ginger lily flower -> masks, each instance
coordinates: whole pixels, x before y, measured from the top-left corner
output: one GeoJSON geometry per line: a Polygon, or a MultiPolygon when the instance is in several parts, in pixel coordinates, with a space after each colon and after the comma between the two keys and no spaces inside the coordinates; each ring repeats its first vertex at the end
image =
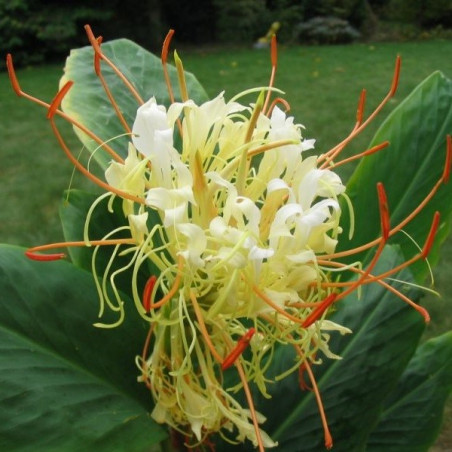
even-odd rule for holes
{"type": "MultiPolygon", "coordinates": [[[[346,196],[345,187],[335,170],[341,150],[372,120],[396,90],[400,65],[397,60],[392,86],[387,96],[372,114],[363,122],[364,94],[360,100],[356,125],[350,135],[329,152],[319,155],[313,154],[314,140],[303,137],[303,128],[278,105],[288,106],[287,102],[279,98],[270,103],[272,95],[280,92],[272,87],[276,68],[276,42],[272,43],[272,75],[268,88],[245,91],[226,101],[223,93],[200,105],[188,97],[182,62],[175,56],[182,99],[176,103],[167,72],[168,37],[162,51],[162,63],[172,103],[169,107],[159,105],[154,97],[144,102],[125,77],[102,52],[100,42],[87,26],[88,37],[94,49],[96,74],[100,77],[113,107],[130,138],[127,159],[121,159],[103,140],[58,108],[72,82],[64,85],[50,105],[23,92],[16,78],[10,55],[7,64],[13,88],[17,94],[45,107],[53,130],[64,151],[77,168],[107,192],[93,204],[86,222],[105,197],[122,199],[122,210],[129,224],[93,240],[86,232],[84,240],[40,246],[27,250],[31,259],[50,260],[65,257],[62,253],[46,255],[42,251],[71,246],[93,246],[93,272],[96,277],[97,251],[102,246],[115,246],[111,259],[97,283],[102,313],[106,305],[118,314],[118,321],[111,325],[99,323],[98,327],[113,327],[121,323],[124,316],[124,302],[116,289],[115,278],[119,273],[131,270],[130,291],[139,315],[150,324],[142,355],[136,359],[140,374],[138,380],[148,387],[155,403],[152,415],[157,422],[166,423],[184,436],[189,447],[206,442],[211,434],[218,433],[231,442],[248,440],[261,451],[277,444],[260,428],[265,419],[255,408],[250,389],[251,382],[267,397],[268,371],[276,346],[292,346],[296,353],[296,362],[278,378],[296,371],[307,373],[318,402],[327,448],[332,447],[332,439],[312,368],[319,350],[330,359],[341,359],[328,345],[329,331],[335,330],[342,334],[352,333],[345,325],[338,325],[327,318],[330,308],[338,301],[365,284],[382,284],[429,319],[426,311],[386,283],[385,279],[417,260],[427,258],[440,218],[435,214],[429,235],[421,252],[403,264],[379,276],[372,273],[387,240],[415,216],[448,178],[452,145],[449,136],[445,172],[422,203],[398,225],[389,225],[389,209],[383,185],[377,186],[381,223],[381,238],[341,254],[334,251],[342,232],[340,198],[346,196]],[[93,175],[74,157],[55,124],[54,115],[61,116],[96,141],[113,158],[103,181],[93,175]],[[133,125],[126,123],[102,76],[101,62],[113,68],[137,102],[137,112],[133,125]],[[377,248],[373,258],[364,269],[361,264],[345,265],[339,259],[371,247],[377,248]],[[128,264],[110,275],[111,264],[118,254],[128,257],[128,264]],[[138,285],[138,271],[150,268],[157,269],[157,273],[151,273],[144,289],[138,285]],[[234,366],[240,382],[231,388],[225,382],[224,373],[234,366]],[[232,395],[239,389],[244,391],[248,406],[241,406],[232,395]],[[356,276],[340,283],[338,272],[356,276]],[[250,103],[243,100],[250,95],[255,95],[250,103]]],[[[383,143],[356,156],[360,158],[382,149],[389,143],[383,143]]]]}

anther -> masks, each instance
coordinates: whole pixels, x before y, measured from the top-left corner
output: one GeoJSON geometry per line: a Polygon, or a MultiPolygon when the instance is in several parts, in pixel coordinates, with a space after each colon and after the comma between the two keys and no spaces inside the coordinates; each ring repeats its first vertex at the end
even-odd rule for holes
{"type": "Polygon", "coordinates": [[[366,89],[361,90],[360,98],[358,104],[357,113],[356,118],[357,124],[361,124],[363,119],[364,113],[365,104],[366,96],[366,89]]]}
{"type": "Polygon", "coordinates": [[[394,74],[390,92],[389,96],[391,97],[394,96],[398,86],[400,74],[401,64],[401,57],[398,55],[396,59],[394,74]]]}
{"type": "Polygon", "coordinates": [[[240,338],[235,347],[226,357],[223,361],[221,367],[223,371],[227,369],[232,366],[235,362],[248,346],[252,338],[256,331],[255,328],[251,328],[240,338]]]}
{"type": "Polygon", "coordinates": [[[383,184],[380,182],[377,183],[377,187],[379,203],[380,216],[381,222],[382,236],[384,241],[387,241],[390,231],[390,222],[389,209],[386,195],[383,184]]]}
{"type": "Polygon", "coordinates": [[[7,56],[6,61],[9,78],[11,82],[12,87],[17,96],[21,97],[22,95],[22,91],[15,73],[13,62],[12,55],[8,53],[7,56]]]}
{"type": "Polygon", "coordinates": [[[156,275],[152,275],[148,280],[145,286],[143,293],[143,301],[142,299],[143,306],[146,312],[149,313],[151,308],[152,300],[152,295],[157,279],[156,275]]]}
{"type": "Polygon", "coordinates": [[[32,260],[44,262],[45,261],[54,261],[62,259],[66,257],[66,254],[62,253],[44,254],[38,254],[34,252],[30,251],[26,251],[25,254],[26,257],[32,260]]]}
{"type": "Polygon", "coordinates": [[[59,91],[56,95],[49,107],[47,114],[47,119],[52,119],[55,114],[58,108],[64,97],[72,86],[73,86],[74,82],[72,81],[68,81],[59,91]]]}
{"type": "Polygon", "coordinates": [[[442,179],[443,183],[447,183],[448,182],[450,173],[452,156],[452,136],[447,134],[446,158],[442,179]]]}
{"type": "Polygon", "coordinates": [[[169,51],[169,47],[173,36],[175,32],[173,29],[170,29],[167,34],[164,40],[162,48],[161,57],[161,61],[164,66],[167,62],[167,59],[169,51]]]}
{"type": "Polygon", "coordinates": [[[425,242],[424,246],[422,250],[422,255],[423,259],[426,259],[430,251],[434,241],[437,230],[439,225],[440,218],[440,214],[437,210],[434,215],[431,227],[428,235],[425,242]]]}
{"type": "Polygon", "coordinates": [[[319,304],[308,316],[304,321],[302,325],[304,328],[308,328],[310,326],[335,302],[337,296],[336,292],[329,295],[322,301],[319,304]]]}

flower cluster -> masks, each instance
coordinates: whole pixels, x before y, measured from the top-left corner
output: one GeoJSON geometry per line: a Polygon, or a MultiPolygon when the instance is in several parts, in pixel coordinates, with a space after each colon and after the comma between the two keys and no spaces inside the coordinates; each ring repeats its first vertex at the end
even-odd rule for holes
{"type": "MultiPolygon", "coordinates": [[[[289,345],[294,349],[294,361],[276,380],[296,371],[306,372],[316,393],[325,433],[325,445],[331,447],[332,441],[311,366],[318,362],[317,353],[333,359],[341,359],[328,346],[329,332],[350,333],[349,329],[328,319],[329,308],[336,302],[370,281],[385,285],[384,278],[399,271],[401,266],[382,276],[371,273],[387,240],[422,209],[423,204],[399,225],[389,226],[389,213],[383,186],[378,186],[382,234],[379,239],[360,248],[376,247],[375,256],[367,266],[342,264],[338,259],[357,250],[335,254],[336,245],[341,233],[341,205],[347,205],[344,185],[334,170],[339,153],[350,140],[361,131],[395,92],[398,76],[398,64],[390,92],[373,114],[364,122],[362,116],[364,97],[360,101],[356,126],[349,137],[328,153],[317,155],[313,152],[314,141],[303,137],[303,127],[287,114],[288,103],[278,97],[270,104],[271,96],[280,92],[272,87],[276,62],[276,48],[273,40],[273,74],[267,89],[252,89],[226,101],[223,93],[199,105],[188,97],[182,64],[176,57],[182,99],[164,107],[153,97],[138,107],[133,126],[124,125],[130,137],[127,157],[123,160],[100,139],[98,144],[114,157],[105,174],[105,183],[87,171],[71,153],[54,122],[54,114],[60,114],[83,132],[98,139],[80,123],[59,110],[59,105],[72,83],[65,84],[51,104],[46,104],[24,93],[18,85],[10,57],[7,64],[15,92],[46,106],[53,130],[70,160],[92,180],[108,191],[93,204],[87,219],[106,197],[122,199],[122,210],[128,225],[109,232],[105,237],[91,238],[86,234],[83,241],[34,247],[26,254],[31,258],[43,260],[62,258],[63,254],[40,254],[43,250],[66,246],[94,246],[93,267],[102,307],[106,304],[119,314],[119,321],[109,327],[120,324],[124,315],[124,303],[114,281],[121,272],[130,271],[130,292],[138,312],[150,325],[142,355],[136,359],[140,374],[138,379],[148,387],[155,402],[152,417],[182,433],[189,447],[205,442],[212,433],[218,433],[230,441],[250,441],[261,450],[275,446],[274,442],[259,426],[265,419],[254,407],[250,387],[252,383],[264,396],[269,397],[267,386],[272,383],[267,374],[277,347],[289,345]],[[117,247],[101,277],[97,278],[97,248],[112,245],[117,247]],[[231,387],[225,382],[225,374],[233,365],[239,378],[231,387]],[[129,259],[124,267],[112,271],[112,263],[119,253],[129,259]],[[153,269],[144,288],[140,286],[137,274],[148,268],[153,269]],[[248,406],[244,408],[232,395],[240,389],[244,391],[248,406]],[[333,270],[348,273],[355,276],[339,283],[333,270]],[[253,96],[255,102],[245,103],[243,98],[253,96]]],[[[116,68],[102,52],[99,42],[87,28],[94,49],[96,72],[101,79],[100,61],[116,68]]],[[[402,267],[427,256],[438,222],[437,214],[423,250],[402,267]]],[[[441,179],[426,198],[425,203],[448,177],[448,163],[441,179]]],[[[403,300],[411,304],[428,319],[428,313],[398,292],[403,300]]],[[[386,147],[384,143],[355,157],[361,157],[386,147]]],[[[166,75],[167,39],[162,59],[166,75]]],[[[109,96],[122,121],[113,97],[109,96]]]]}
{"type": "MultiPolygon", "coordinates": [[[[317,156],[302,158],[303,152],[313,147],[313,140],[303,140],[299,126],[276,105],[268,116],[262,112],[262,95],[254,105],[244,106],[234,100],[226,102],[222,94],[199,106],[191,101],[172,104],[167,111],[152,99],[139,108],[132,131],[132,144],[125,164],[113,163],[106,172],[107,182],[146,199],[138,214],[128,214],[131,231],[140,231],[139,254],[153,261],[160,272],[145,296],[156,342],[149,358],[139,362],[156,402],[153,417],[177,428],[187,422],[199,442],[204,434],[234,425],[238,428],[238,440],[249,439],[257,444],[256,434],[245,410],[240,410],[221,383],[216,369],[235,363],[238,358],[247,382],[254,381],[265,395],[265,369],[277,343],[293,344],[300,351],[294,370],[320,349],[330,357],[325,330],[336,329],[344,333],[349,330],[326,320],[309,321],[308,317],[331,292],[321,284],[329,278],[317,261],[317,255],[333,253],[339,232],[340,207],[337,198],[345,190],[340,178],[329,169],[317,169],[317,156]],[[147,229],[147,208],[157,209],[162,223],[147,229]],[[180,151],[175,149],[173,139],[176,120],[180,120],[183,140],[180,151]],[[238,345],[245,340],[251,351],[245,356],[233,350],[238,337],[238,345]],[[158,293],[166,294],[160,301],[154,300],[158,293]]],[[[273,443],[261,432],[265,447],[273,443]]]]}

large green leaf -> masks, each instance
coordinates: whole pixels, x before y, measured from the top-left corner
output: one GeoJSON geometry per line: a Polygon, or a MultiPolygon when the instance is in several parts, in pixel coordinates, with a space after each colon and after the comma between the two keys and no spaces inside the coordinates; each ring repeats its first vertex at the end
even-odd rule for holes
{"type": "Polygon", "coordinates": [[[139,354],[146,334],[146,326],[136,316],[128,315],[122,326],[112,331],[99,329],[91,326],[97,319],[97,295],[90,274],[64,261],[39,263],[26,260],[22,249],[9,246],[0,246],[0,450],[9,451],[118,451],[149,451],[151,445],[165,438],[165,432],[150,419],[148,412],[152,407],[149,394],[136,380],[138,372],[134,363],[134,355],[139,354]]]}
{"type": "MultiPolygon", "coordinates": [[[[369,434],[378,421],[384,397],[392,390],[414,352],[424,327],[424,320],[419,314],[381,286],[375,284],[363,287],[361,300],[353,295],[338,303],[336,312],[331,316],[332,320],[351,329],[354,334],[343,336],[332,334],[330,345],[332,351],[342,356],[342,360],[330,360],[319,355],[325,361],[314,369],[334,442],[334,451],[363,452],[369,434]]],[[[255,391],[256,408],[269,418],[262,426],[280,445],[275,451],[291,452],[300,450],[316,452],[324,450],[323,435],[318,408],[313,393],[300,391],[298,381],[297,373],[268,387],[273,398],[265,399],[255,391]]],[[[293,352],[285,346],[279,349],[274,359],[270,377],[278,374],[292,365],[293,352]]],[[[391,247],[387,247],[376,269],[377,274],[400,263],[401,254],[391,247]]],[[[418,292],[404,284],[394,284],[397,288],[413,298],[419,296],[418,292]]],[[[410,271],[403,271],[399,276],[402,280],[411,281],[410,271]]],[[[249,445],[244,445],[237,450],[247,451],[249,445]]]]}
{"type": "MultiPolygon", "coordinates": [[[[417,87],[388,117],[377,132],[369,146],[388,140],[391,142],[389,148],[362,160],[347,185],[347,190],[354,207],[356,220],[355,234],[350,242],[344,235],[339,244],[340,249],[347,249],[369,242],[380,235],[380,227],[376,186],[377,182],[383,182],[387,193],[391,215],[391,224],[396,225],[417,207],[442,175],[446,151],[446,134],[452,134],[452,82],[439,72],[435,72],[417,87]]],[[[438,239],[430,255],[430,262],[435,263],[438,257],[440,243],[446,236],[450,227],[450,216],[452,209],[452,183],[441,188],[434,198],[405,230],[422,246],[429,230],[434,210],[441,211],[442,222],[438,239]]],[[[406,258],[418,252],[406,235],[400,233],[391,239],[391,243],[400,244],[406,258]]],[[[424,263],[414,268],[416,279],[421,280],[426,276],[427,268],[424,263]]],[[[344,214],[344,229],[348,231],[348,222],[344,214]]],[[[365,260],[365,256],[361,255],[361,260],[365,260]]]]}
{"type": "Polygon", "coordinates": [[[396,388],[385,401],[385,407],[378,425],[371,435],[367,447],[368,452],[378,452],[382,450],[389,452],[425,452],[433,444],[441,426],[442,414],[446,400],[452,389],[452,331],[439,337],[430,340],[421,345],[402,376],[396,388]]]}
{"type": "MultiPolygon", "coordinates": [[[[61,84],[69,80],[74,81],[74,85],[64,99],[62,105],[64,111],[91,130],[103,140],[109,140],[125,132],[94,71],[93,60],[93,51],[91,47],[84,47],[79,49],[72,50],[66,62],[65,71],[61,84]]],[[[150,53],[138,45],[126,39],[119,39],[102,44],[102,50],[115,64],[126,78],[130,81],[145,102],[154,95],[160,104],[169,105],[170,101],[165,82],[160,59],[150,53]]],[[[102,64],[102,71],[107,83],[129,126],[133,124],[139,104],[126,87],[109,66],[102,64]]],[[[76,133],[89,151],[94,153],[94,157],[104,169],[112,158],[101,151],[94,152],[99,145],[75,128],[76,133]]],[[[208,98],[203,88],[192,74],[186,73],[187,88],[190,98],[198,102],[204,102],[208,98]]],[[[126,157],[128,138],[124,137],[115,139],[109,143],[119,155],[126,157]]],[[[176,99],[180,99],[176,70],[173,66],[169,66],[169,74],[175,93],[176,99]]]]}

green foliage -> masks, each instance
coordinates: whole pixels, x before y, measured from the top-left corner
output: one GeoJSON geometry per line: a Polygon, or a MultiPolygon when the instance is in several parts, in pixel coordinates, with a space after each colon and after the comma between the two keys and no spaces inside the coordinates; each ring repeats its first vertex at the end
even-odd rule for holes
{"type": "Polygon", "coordinates": [[[334,17],[316,17],[300,24],[296,28],[297,40],[302,43],[321,44],[339,44],[348,43],[356,40],[360,37],[360,33],[355,29],[345,20],[334,17]]]}
{"type": "Polygon", "coordinates": [[[0,450],[13,452],[50,451],[78,452],[82,450],[140,452],[166,437],[166,432],[152,421],[147,413],[152,409],[151,398],[136,380],[138,373],[133,356],[140,352],[147,328],[131,311],[116,334],[91,326],[97,319],[97,294],[91,274],[63,261],[42,264],[28,260],[23,253],[23,249],[0,245],[0,450]]]}
{"type": "Polygon", "coordinates": [[[266,11],[264,0],[239,0],[232,2],[229,0],[212,0],[216,10],[216,25],[217,37],[220,42],[229,43],[239,42],[242,43],[247,42],[252,43],[260,34],[265,33],[265,29],[271,24],[262,24],[262,18],[266,11]]]}
{"type": "Polygon", "coordinates": [[[425,28],[429,28],[441,25],[450,28],[452,21],[452,3],[448,0],[437,0],[433,1],[425,0],[390,0],[386,6],[385,13],[386,18],[391,20],[400,21],[406,23],[413,23],[425,28]]]}
{"type": "Polygon", "coordinates": [[[302,5],[304,12],[304,19],[307,20],[317,17],[326,17],[330,16],[345,20],[355,27],[360,28],[363,24],[369,11],[366,7],[366,0],[322,0],[314,2],[307,0],[303,0],[302,5]]]}
{"type": "Polygon", "coordinates": [[[110,15],[108,11],[104,11],[98,6],[88,7],[75,1],[64,2],[48,1],[43,4],[36,0],[0,0],[0,54],[13,53],[16,65],[24,65],[32,63],[38,63],[67,53],[72,46],[80,45],[84,40],[82,31],[84,23],[108,19],[110,15]]]}
{"type": "Polygon", "coordinates": [[[438,433],[441,422],[441,413],[445,402],[452,389],[452,331],[439,337],[430,340],[419,346],[415,354],[395,388],[385,400],[382,414],[376,429],[372,431],[366,450],[370,452],[378,452],[382,450],[389,452],[412,452],[428,450],[438,433]]]}

